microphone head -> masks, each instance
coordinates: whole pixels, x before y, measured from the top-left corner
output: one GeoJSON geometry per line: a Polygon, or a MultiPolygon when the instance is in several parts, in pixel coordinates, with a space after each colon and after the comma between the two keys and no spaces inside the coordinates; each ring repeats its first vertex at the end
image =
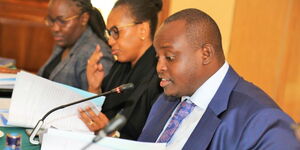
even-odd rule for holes
{"type": "Polygon", "coordinates": [[[121,93],[122,91],[134,88],[134,84],[132,83],[126,83],[128,84],[123,84],[113,89],[112,92],[121,93]]]}
{"type": "Polygon", "coordinates": [[[96,137],[94,138],[92,142],[95,143],[97,142],[108,135],[109,135],[115,131],[116,131],[122,128],[125,124],[127,120],[127,118],[123,115],[120,113],[118,113],[105,127],[101,130],[100,131],[96,137]]]}
{"type": "Polygon", "coordinates": [[[127,121],[127,119],[123,114],[119,113],[108,123],[108,125],[102,130],[108,135],[120,129],[124,126],[127,121]]]}
{"type": "Polygon", "coordinates": [[[122,90],[121,91],[134,88],[134,84],[132,83],[129,83],[121,85],[118,87],[122,90]]]}

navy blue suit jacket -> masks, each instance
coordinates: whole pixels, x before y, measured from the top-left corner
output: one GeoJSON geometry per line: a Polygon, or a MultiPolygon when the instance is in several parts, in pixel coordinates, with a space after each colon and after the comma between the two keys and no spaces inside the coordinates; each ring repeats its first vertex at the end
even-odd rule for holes
{"type": "MultiPolygon", "coordinates": [[[[300,144],[297,140],[290,126],[294,121],[280,109],[269,96],[256,86],[244,80],[230,67],[224,79],[201,119],[182,149],[191,150],[202,150],[206,149],[223,150],[269,149],[272,150],[300,150],[300,144]]],[[[138,141],[155,142],[179,101],[179,99],[162,94],[153,106],[143,130],[138,141]]]]}

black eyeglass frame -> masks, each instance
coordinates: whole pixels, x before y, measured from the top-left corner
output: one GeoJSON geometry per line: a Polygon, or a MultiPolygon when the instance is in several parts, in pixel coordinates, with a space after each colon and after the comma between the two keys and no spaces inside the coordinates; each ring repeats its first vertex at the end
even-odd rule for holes
{"type": "Polygon", "coordinates": [[[105,30],[106,38],[108,39],[110,37],[114,38],[115,40],[119,39],[119,35],[121,30],[119,29],[122,28],[133,26],[139,24],[143,23],[141,22],[135,22],[133,23],[132,23],[124,25],[117,26],[113,26],[109,29],[107,29],[105,30]]]}

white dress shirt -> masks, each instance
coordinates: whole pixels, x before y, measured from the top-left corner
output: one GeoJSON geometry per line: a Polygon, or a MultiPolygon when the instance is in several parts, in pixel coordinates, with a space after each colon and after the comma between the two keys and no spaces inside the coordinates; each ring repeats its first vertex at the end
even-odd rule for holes
{"type": "MultiPolygon", "coordinates": [[[[221,68],[202,85],[196,91],[191,97],[185,96],[182,97],[181,100],[182,101],[186,99],[196,105],[195,107],[189,115],[184,119],[182,121],[180,125],[167,145],[167,149],[174,150],[178,149],[182,149],[187,140],[202,117],[207,108],[207,107],[214,96],[219,87],[223,80],[229,68],[229,66],[227,62],[225,62],[221,68]]],[[[157,140],[158,140],[163,132],[167,126],[174,113],[177,108],[175,108],[172,115],[169,119],[163,130],[157,140]]]]}

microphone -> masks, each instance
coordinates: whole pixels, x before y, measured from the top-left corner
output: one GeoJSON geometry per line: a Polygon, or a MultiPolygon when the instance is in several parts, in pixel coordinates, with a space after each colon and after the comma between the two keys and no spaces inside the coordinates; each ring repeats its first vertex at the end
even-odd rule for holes
{"type": "Polygon", "coordinates": [[[94,139],[81,150],[83,150],[87,149],[90,146],[95,143],[96,143],[108,135],[109,135],[114,132],[118,130],[124,126],[127,120],[125,116],[123,115],[122,114],[123,108],[106,126],[101,130],[99,132],[97,136],[93,138],[94,139]]]}
{"type": "Polygon", "coordinates": [[[36,145],[41,143],[37,140],[34,140],[34,138],[37,134],[39,130],[42,126],[44,122],[44,121],[48,115],[49,115],[53,112],[64,108],[69,106],[84,102],[98,97],[107,95],[113,93],[118,93],[118,94],[125,90],[131,89],[135,86],[134,85],[133,83],[128,83],[119,86],[111,90],[94,96],[90,97],[77,101],[67,104],[59,106],[54,108],[48,112],[40,119],[36,125],[33,129],[33,130],[30,135],[29,140],[30,143],[36,145]]]}
{"type": "Polygon", "coordinates": [[[113,92],[120,93],[125,90],[134,88],[134,84],[132,83],[126,83],[128,84],[124,84],[117,87],[111,90],[113,92]]]}

